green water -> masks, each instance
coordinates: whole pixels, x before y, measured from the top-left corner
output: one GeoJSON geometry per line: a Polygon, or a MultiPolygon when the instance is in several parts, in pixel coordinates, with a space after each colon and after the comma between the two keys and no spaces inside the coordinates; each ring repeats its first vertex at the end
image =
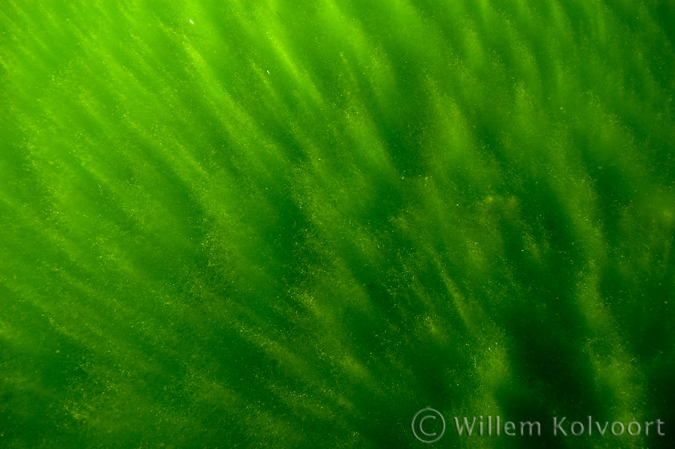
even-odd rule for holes
{"type": "MultiPolygon", "coordinates": [[[[470,0],[306,1],[3,0],[0,4],[0,448],[94,448],[672,448],[675,444],[675,106],[675,4],[670,0],[470,0]],[[452,417],[541,422],[541,436],[457,436],[452,417]],[[428,405],[447,419],[447,433],[431,447],[417,440],[410,425],[415,413],[428,405]],[[589,417],[600,422],[642,423],[640,435],[570,435],[569,424],[589,417]],[[566,417],[567,437],[552,434],[552,418],[566,417]],[[664,422],[663,437],[643,426],[658,419],[664,422]]],[[[439,420],[426,420],[426,433],[440,433],[439,420]]]]}

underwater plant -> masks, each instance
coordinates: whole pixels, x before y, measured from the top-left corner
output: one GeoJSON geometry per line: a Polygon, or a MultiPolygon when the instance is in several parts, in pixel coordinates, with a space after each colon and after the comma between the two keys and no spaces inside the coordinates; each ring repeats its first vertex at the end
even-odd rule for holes
{"type": "Polygon", "coordinates": [[[524,0],[260,1],[105,1],[35,2],[3,0],[0,9],[0,448],[383,448],[426,447],[421,440],[438,438],[437,447],[552,448],[673,448],[675,347],[675,115],[675,8],[670,1],[524,0]],[[428,408],[434,411],[421,423],[413,418],[428,408]]]}

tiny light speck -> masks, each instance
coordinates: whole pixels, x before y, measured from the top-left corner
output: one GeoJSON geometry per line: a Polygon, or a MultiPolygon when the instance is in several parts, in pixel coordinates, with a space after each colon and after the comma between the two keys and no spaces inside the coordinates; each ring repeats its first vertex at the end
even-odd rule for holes
{"type": "Polygon", "coordinates": [[[194,25],[194,21],[191,19],[189,19],[190,24],[194,25]]]}

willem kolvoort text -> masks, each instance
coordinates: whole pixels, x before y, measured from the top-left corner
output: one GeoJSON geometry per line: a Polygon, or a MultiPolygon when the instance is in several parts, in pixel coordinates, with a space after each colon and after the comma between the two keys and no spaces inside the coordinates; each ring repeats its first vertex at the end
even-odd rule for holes
{"type": "MultiPolygon", "coordinates": [[[[633,421],[628,423],[616,421],[611,423],[607,421],[601,422],[593,420],[592,416],[588,416],[584,421],[568,421],[566,417],[553,417],[551,429],[554,436],[573,436],[592,435],[604,436],[609,435],[620,436],[626,433],[631,436],[646,435],[665,436],[664,423],[660,418],[654,421],[640,422],[633,421]]],[[[542,426],[539,421],[524,421],[516,422],[508,421],[502,422],[499,416],[485,416],[470,418],[465,417],[461,420],[454,416],[455,428],[459,436],[499,436],[503,435],[510,436],[541,436],[542,426]]]]}

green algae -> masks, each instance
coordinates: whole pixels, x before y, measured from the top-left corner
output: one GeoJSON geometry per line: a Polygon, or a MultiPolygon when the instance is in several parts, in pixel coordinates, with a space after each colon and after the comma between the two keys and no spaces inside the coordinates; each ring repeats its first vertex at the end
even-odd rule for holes
{"type": "Polygon", "coordinates": [[[552,437],[548,426],[553,415],[617,421],[673,421],[675,263],[672,253],[675,224],[674,10],[668,2],[534,1],[246,2],[76,2],[39,5],[13,0],[0,5],[0,446],[9,448],[142,447],[421,447],[409,428],[414,413],[429,405],[449,417],[488,415],[514,420],[541,420],[546,430],[539,438],[445,436],[439,447],[670,447],[673,434],[630,437],[552,437]]]}

